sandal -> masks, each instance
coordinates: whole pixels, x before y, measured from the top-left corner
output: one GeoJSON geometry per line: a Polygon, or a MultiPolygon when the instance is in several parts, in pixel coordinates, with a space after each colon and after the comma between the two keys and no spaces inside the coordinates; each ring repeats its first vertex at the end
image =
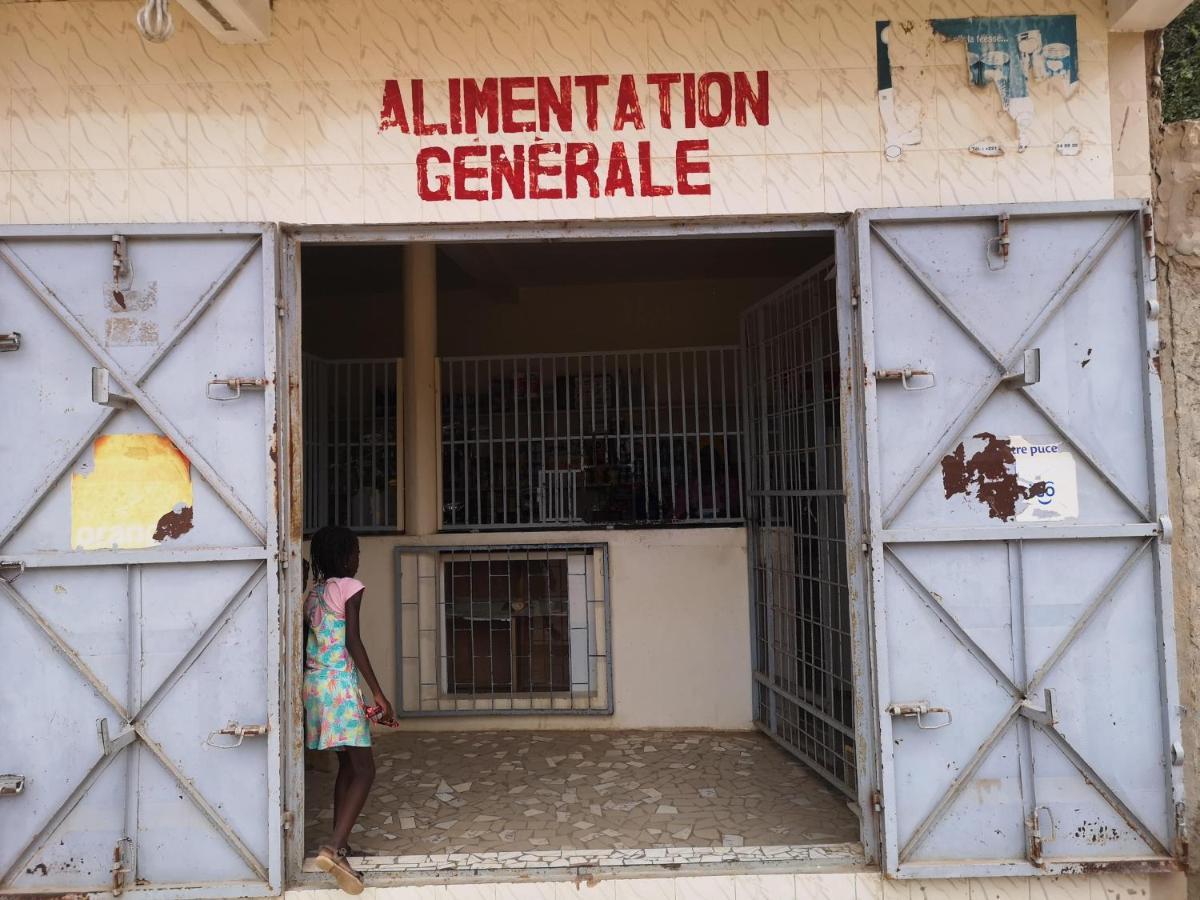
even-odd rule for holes
{"type": "Polygon", "coordinates": [[[341,890],[347,894],[356,895],[361,894],[364,889],[363,877],[349,865],[343,852],[328,846],[322,846],[316,858],[316,866],[323,872],[332,875],[341,890]]]}

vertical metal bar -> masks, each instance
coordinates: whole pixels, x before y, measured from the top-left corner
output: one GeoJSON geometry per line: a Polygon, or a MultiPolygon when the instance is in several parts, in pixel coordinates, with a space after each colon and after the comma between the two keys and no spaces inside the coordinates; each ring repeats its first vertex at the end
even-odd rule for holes
{"type": "Polygon", "coordinates": [[[492,381],[491,360],[487,360],[486,379],[488,410],[488,421],[487,438],[488,442],[487,457],[489,476],[488,494],[489,502],[489,513],[486,521],[489,525],[496,523],[495,496],[494,447],[494,390],[492,381]]]}
{"type": "Polygon", "coordinates": [[[365,486],[364,481],[364,454],[366,433],[364,429],[365,419],[364,403],[365,391],[364,381],[365,375],[365,365],[360,362],[355,362],[352,367],[357,371],[358,381],[358,418],[356,432],[353,436],[355,443],[355,451],[358,473],[358,495],[359,509],[356,516],[353,508],[351,518],[356,519],[359,526],[363,525],[362,505],[365,486]]]}
{"type": "MultiPolygon", "coordinates": [[[[546,413],[545,409],[547,396],[544,372],[544,358],[538,357],[539,398],[539,423],[540,457],[541,474],[539,479],[538,492],[533,499],[539,504],[539,518],[544,521],[545,517],[544,501],[541,495],[545,481],[545,473],[551,469],[546,453],[546,413]]],[[[531,516],[535,513],[531,508],[531,516]]]]}
{"type": "Polygon", "coordinates": [[[669,476],[668,487],[672,513],[671,517],[672,521],[678,521],[682,518],[677,507],[678,496],[675,481],[675,454],[674,439],[675,435],[674,420],[674,394],[672,380],[672,369],[671,356],[670,352],[664,352],[663,357],[666,363],[667,380],[668,446],[669,476]]]}
{"type": "Polygon", "coordinates": [[[340,498],[343,481],[342,474],[344,467],[342,456],[342,424],[340,420],[338,398],[341,379],[340,366],[335,362],[331,362],[330,366],[332,384],[330,410],[330,416],[332,423],[333,438],[332,443],[334,460],[331,472],[333,488],[331,493],[332,511],[332,524],[343,524],[340,498]]]}
{"type": "MultiPolygon", "coordinates": [[[[446,394],[438,400],[443,406],[448,423],[448,431],[443,434],[443,456],[449,476],[449,497],[444,499],[443,517],[449,511],[451,525],[459,524],[457,475],[458,461],[458,428],[459,424],[457,408],[460,401],[459,392],[455,379],[455,363],[443,361],[442,366],[446,388],[446,394]]],[[[466,455],[464,446],[462,455],[465,460],[466,455]]]]}
{"type": "MultiPolygon", "coordinates": [[[[534,465],[533,442],[532,374],[532,358],[526,357],[525,363],[526,367],[525,389],[526,395],[526,434],[524,442],[520,445],[526,455],[527,469],[527,479],[526,490],[529,497],[528,506],[529,513],[528,518],[529,523],[533,523],[534,507],[534,465]]],[[[521,516],[521,499],[518,495],[518,522],[524,522],[521,516]]],[[[540,377],[539,379],[539,399],[540,397],[540,377]]]]}
{"type": "Polygon", "coordinates": [[[718,503],[716,503],[716,417],[713,413],[713,351],[707,348],[704,352],[704,377],[706,381],[708,393],[708,488],[709,496],[713,498],[713,518],[721,518],[725,516],[718,516],[718,503]]]}
{"type": "Polygon", "coordinates": [[[736,518],[732,502],[729,458],[730,450],[730,437],[728,417],[728,402],[729,396],[727,382],[726,364],[729,353],[726,349],[719,352],[720,366],[721,407],[722,416],[721,428],[722,436],[722,451],[724,471],[724,487],[726,518],[736,518]]]}
{"type": "MultiPolygon", "coordinates": [[[[143,704],[143,679],[145,660],[143,640],[144,629],[142,568],[138,566],[127,566],[128,632],[127,708],[135,716],[143,704]]],[[[136,741],[126,748],[126,784],[124,818],[124,834],[127,842],[124,863],[127,869],[125,877],[129,885],[137,882],[140,820],[140,748],[136,741]]]]}
{"type": "MultiPolygon", "coordinates": [[[[1012,637],[1013,667],[1013,682],[1024,690],[1029,681],[1023,574],[1023,546],[1021,541],[1007,541],[1004,546],[1007,552],[1010,610],[1010,629],[1012,637]]],[[[1016,733],[1020,789],[1026,826],[1027,850],[1032,860],[1031,829],[1037,827],[1038,806],[1033,766],[1031,724],[1025,716],[1017,716],[1016,733]]]]}
{"type": "Polygon", "coordinates": [[[376,498],[385,496],[385,492],[379,491],[379,459],[382,443],[381,439],[378,389],[380,362],[373,360],[370,364],[371,380],[370,400],[371,426],[370,432],[371,476],[371,494],[373,502],[370,525],[374,528],[380,528],[383,524],[381,511],[374,504],[376,498]]]}
{"type": "Polygon", "coordinates": [[[658,505],[658,521],[669,520],[668,509],[663,497],[662,462],[662,437],[661,416],[662,406],[659,389],[660,379],[660,355],[656,353],[651,355],[654,367],[653,397],[654,401],[654,435],[655,457],[655,475],[658,505]]]}
{"type": "Polygon", "coordinates": [[[508,484],[507,480],[508,468],[508,422],[507,399],[509,383],[505,373],[506,369],[505,363],[502,359],[499,363],[500,371],[500,412],[501,418],[500,441],[501,500],[501,523],[509,525],[508,508],[508,484]]]}
{"type": "MultiPolygon", "coordinates": [[[[638,494],[640,487],[644,494],[644,482],[638,479],[638,468],[636,460],[635,437],[639,426],[636,420],[633,395],[633,379],[632,354],[626,352],[625,357],[626,396],[626,407],[629,418],[628,426],[626,430],[627,452],[627,462],[632,490],[632,511],[634,519],[638,520],[645,519],[644,515],[638,515],[638,494]]],[[[644,434],[644,423],[641,428],[644,434]]],[[[618,397],[620,393],[618,385],[618,397]]]]}

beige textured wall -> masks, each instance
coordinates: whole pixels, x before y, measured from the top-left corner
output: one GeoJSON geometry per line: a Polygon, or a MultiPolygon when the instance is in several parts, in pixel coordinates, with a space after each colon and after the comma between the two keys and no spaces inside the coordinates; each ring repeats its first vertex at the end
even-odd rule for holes
{"type": "MultiPolygon", "coordinates": [[[[883,205],[1086,199],[1145,193],[1147,170],[1134,154],[1114,159],[1113,145],[1127,126],[1122,105],[1119,126],[1112,104],[1141,104],[1143,83],[1126,77],[1133,62],[1107,33],[1104,0],[1033,0],[1024,3],[977,0],[850,0],[624,0],[600,3],[583,0],[277,0],[271,41],[263,46],[220,46],[178,9],[179,33],[165,45],[145,44],[133,28],[134,1],[0,3],[0,223],[121,221],[260,220],[339,223],[834,212],[883,205]],[[616,137],[650,137],[656,156],[667,156],[679,138],[711,137],[712,196],[423,203],[415,197],[415,154],[422,139],[377,128],[384,78],[424,77],[433,83],[453,75],[703,72],[710,69],[771,72],[771,124],[764,128],[619,132],[616,137]],[[1040,98],[1034,146],[1015,153],[1015,130],[994,92],[968,86],[963,44],[931,41],[906,56],[909,76],[919,72],[925,136],[897,163],[884,162],[875,70],[875,19],[1072,12],[1078,16],[1082,84],[1068,101],[1051,91],[1040,98]],[[998,160],[972,156],[965,147],[986,135],[1002,142],[1008,151],[998,160]],[[1056,155],[1053,144],[1072,126],[1080,131],[1084,150],[1074,158],[1056,155]]],[[[653,125],[650,96],[642,102],[653,125]]]]}
{"type": "MultiPolygon", "coordinates": [[[[1200,121],[1169,124],[1155,135],[1156,189],[1156,234],[1158,241],[1158,294],[1163,310],[1161,320],[1164,349],[1162,355],[1171,512],[1175,527],[1173,547],[1174,592],[1181,703],[1184,707],[1185,773],[1192,847],[1200,840],[1200,818],[1196,813],[1200,781],[1200,731],[1195,720],[1200,698],[1200,537],[1196,515],[1200,505],[1200,370],[1200,121]]],[[[1200,879],[1193,873],[1189,896],[1200,899],[1200,879]]]]}
{"type": "Polygon", "coordinates": [[[551,534],[442,535],[420,541],[409,538],[363,538],[359,577],[368,588],[363,608],[363,637],[380,681],[390,695],[394,692],[394,585],[393,548],[399,543],[462,544],[569,541],[610,543],[615,716],[600,719],[574,716],[428,719],[410,721],[405,728],[465,730],[571,728],[676,728],[743,729],[751,727],[751,676],[746,544],[744,529],[714,529],[578,532],[551,534]]]}

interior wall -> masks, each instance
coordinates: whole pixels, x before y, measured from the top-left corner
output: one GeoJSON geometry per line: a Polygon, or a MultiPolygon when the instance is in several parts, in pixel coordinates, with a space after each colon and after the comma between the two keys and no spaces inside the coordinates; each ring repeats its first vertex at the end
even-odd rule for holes
{"type": "Polygon", "coordinates": [[[740,312],[781,285],[787,279],[763,278],[755,279],[717,279],[521,287],[510,300],[478,291],[447,291],[439,297],[439,352],[442,357],[616,350],[728,345],[737,343],[740,312]]]}
{"type": "Polygon", "coordinates": [[[399,358],[403,356],[404,339],[403,320],[403,249],[402,245],[330,246],[309,245],[304,247],[301,256],[302,339],[304,352],[330,359],[366,358],[399,358]]]}
{"type": "Polygon", "coordinates": [[[359,579],[367,586],[362,615],[363,638],[379,680],[391,698],[395,691],[395,607],[394,548],[402,542],[411,545],[471,545],[513,543],[605,542],[609,543],[612,614],[612,663],[614,667],[614,716],[492,716],[408,719],[402,726],[408,730],[495,730],[689,728],[736,730],[752,728],[751,679],[746,532],[740,527],[644,531],[612,531],[523,534],[444,534],[424,539],[372,537],[362,538],[359,579]]]}

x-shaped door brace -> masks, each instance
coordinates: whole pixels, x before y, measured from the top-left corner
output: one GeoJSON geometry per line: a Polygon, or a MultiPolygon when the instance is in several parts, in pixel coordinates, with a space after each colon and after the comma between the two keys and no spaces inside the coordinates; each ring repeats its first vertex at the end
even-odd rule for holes
{"type": "MultiPolygon", "coordinates": [[[[1014,721],[1036,725],[1155,853],[1169,855],[1164,845],[1056,728],[1052,708],[1039,709],[1032,700],[1051,672],[1100,609],[1108,601],[1153,541],[1143,541],[1089,604],[1043,664],[1021,688],[986,653],[886,543],[885,556],[905,582],[982,667],[1012,697],[1011,705],[950,785],[948,791],[918,825],[899,852],[900,861],[909,860],[977,772],[1014,721]]],[[[888,504],[882,516],[885,530],[891,525],[1019,362],[1028,345],[1072,296],[1135,216],[1116,217],[1080,261],[1076,264],[1006,353],[998,353],[980,337],[943,293],[930,280],[897,242],[872,223],[872,234],[995,367],[991,373],[888,504]]],[[[1017,392],[1050,423],[1118,496],[1145,522],[1150,522],[1150,509],[1138,502],[1061,421],[1042,403],[1024,388],[1017,392]]],[[[1026,804],[1037,814],[1036,800],[1029,797],[1026,804]]],[[[992,540],[1004,539],[999,533],[992,540]]]]}
{"type": "Polygon", "coordinates": [[[262,881],[269,880],[266,869],[228,823],[197,790],[192,782],[147,731],[149,717],[183,675],[208,647],[266,575],[266,563],[262,562],[224,606],[204,632],[139,709],[130,711],[112,694],[104,683],[61,635],[11,583],[0,578],[0,589],[26,618],[42,632],[54,648],[85,680],[126,725],[125,730],[109,741],[105,719],[100,720],[102,753],[69,796],[19,854],[0,880],[0,884],[9,883],[53,835],[124,747],[139,740],[171,775],[180,789],[262,881]]]}
{"type": "MultiPolygon", "coordinates": [[[[920,581],[892,549],[887,548],[887,558],[904,581],[954,637],[1011,697],[1011,705],[956,777],[943,797],[915,829],[900,851],[900,862],[908,860],[972,779],[1012,723],[1021,718],[1038,727],[1097,791],[1122,817],[1155,853],[1165,856],[1171,855],[1159,840],[1055,726],[1052,704],[1048,703],[1045,709],[1038,708],[1031,699],[1042,687],[1049,675],[1104,604],[1108,602],[1153,541],[1146,538],[1127,558],[1119,569],[1090,602],[1044,662],[1023,687],[1019,687],[973,639],[926,585],[920,581]]],[[[1037,812],[1036,799],[1028,797],[1027,806],[1037,812]]]]}
{"type": "MultiPolygon", "coordinates": [[[[139,373],[131,375],[120,366],[54,293],[6,243],[0,243],[0,257],[30,290],[65,326],[94,358],[128,393],[136,405],[172,442],[260,542],[267,543],[266,529],[254,514],[238,497],[236,493],[171,422],[154,401],[142,390],[141,385],[219,297],[261,244],[261,239],[257,238],[250,243],[203,294],[189,312],[171,338],[161,345],[139,373]]],[[[32,496],[0,533],[0,549],[35,510],[117,412],[114,407],[106,407],[80,441],[75,444],[43,479],[32,496]]]]}
{"type": "MultiPolygon", "coordinates": [[[[871,232],[933,301],[986,356],[995,368],[970,399],[962,412],[950,425],[885,508],[882,516],[884,529],[890,528],[900,513],[953,447],[969,424],[980,412],[1022,357],[1027,346],[1071,297],[1114,243],[1123,228],[1136,218],[1131,214],[1114,219],[1085,255],[1074,267],[1005,354],[997,353],[968,323],[949,300],[930,280],[897,242],[872,223],[871,232]]],[[[1113,491],[1145,522],[1150,522],[1150,510],[1121,485],[1117,479],[1043,403],[1023,387],[1016,391],[1050,423],[1113,491]]]]}
{"type": "MultiPolygon", "coordinates": [[[[65,801],[23,849],[0,879],[0,884],[8,883],[44,845],[124,748],[139,741],[173,777],[178,786],[258,877],[268,881],[267,870],[244,842],[146,730],[149,716],[265,577],[266,562],[258,566],[156,690],[137,710],[127,710],[73,648],[13,585],[0,577],[0,591],[43,633],[57,652],[74,668],[125,723],[125,729],[113,739],[108,739],[106,719],[100,722],[101,755],[65,801]]],[[[8,245],[0,242],[0,258],[126,392],[132,401],[190,461],[192,465],[262,544],[267,542],[267,529],[140,386],[215,302],[261,245],[260,237],[250,242],[200,297],[171,336],[135,376],[125,371],[52,291],[8,245]]],[[[10,539],[101,432],[118,410],[106,407],[83,436],[47,474],[32,495],[0,533],[0,548],[10,539]]]]}

